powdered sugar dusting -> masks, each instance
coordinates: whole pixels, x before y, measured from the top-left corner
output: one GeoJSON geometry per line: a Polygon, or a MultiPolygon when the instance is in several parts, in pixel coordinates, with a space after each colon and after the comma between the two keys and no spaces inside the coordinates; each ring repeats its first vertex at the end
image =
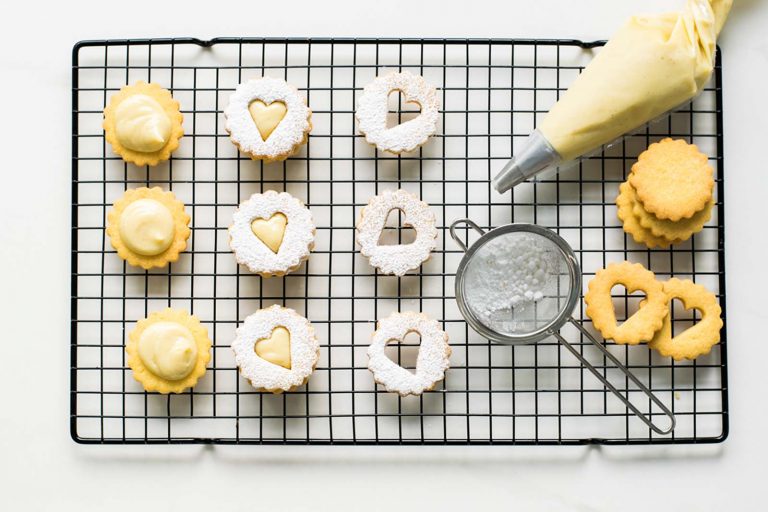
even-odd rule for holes
{"type": "Polygon", "coordinates": [[[436,89],[430,85],[420,76],[405,72],[398,73],[394,72],[378,77],[366,86],[359,100],[355,115],[358,121],[360,130],[366,137],[367,142],[374,145],[381,150],[397,154],[414,150],[436,132],[439,115],[439,100],[436,89]],[[415,118],[387,129],[388,95],[395,90],[401,91],[407,102],[417,102],[421,107],[421,113],[415,118]]]}
{"type": "Polygon", "coordinates": [[[552,319],[557,312],[558,298],[563,293],[556,290],[562,261],[560,254],[547,239],[526,233],[512,233],[496,237],[478,249],[470,261],[465,272],[464,296],[467,304],[477,318],[486,326],[500,333],[516,333],[533,330],[552,319]]]}
{"type": "Polygon", "coordinates": [[[284,159],[295,151],[306,139],[306,135],[311,129],[310,117],[311,111],[297,89],[283,80],[269,77],[263,77],[242,83],[237,87],[224,111],[226,122],[225,126],[233,142],[244,152],[255,158],[270,160],[284,159]],[[260,100],[268,105],[276,101],[281,101],[287,106],[287,113],[267,139],[263,140],[249,110],[249,105],[255,100],[260,100]]]}
{"type": "Polygon", "coordinates": [[[357,239],[363,255],[369,258],[370,264],[386,274],[403,275],[409,270],[417,268],[429,258],[431,251],[435,249],[437,233],[434,214],[427,204],[414,195],[404,190],[386,191],[371,199],[368,205],[362,209],[357,226],[357,239]],[[404,225],[412,227],[416,232],[416,239],[411,244],[387,245],[379,245],[379,239],[389,213],[394,209],[402,210],[404,217],[404,225]]]}
{"type": "Polygon", "coordinates": [[[310,211],[298,200],[286,192],[278,192],[269,190],[261,194],[255,194],[240,205],[233,215],[233,224],[229,227],[230,245],[238,262],[248,267],[251,272],[258,273],[265,277],[284,274],[298,267],[304,259],[308,258],[314,242],[315,227],[310,211]],[[287,219],[286,231],[279,249],[276,254],[254,234],[251,227],[253,220],[261,218],[268,219],[275,213],[282,213],[287,219]]]}
{"type": "Polygon", "coordinates": [[[368,367],[373,373],[375,381],[384,386],[388,392],[396,392],[403,396],[410,395],[417,395],[434,388],[435,384],[444,378],[444,374],[450,365],[449,359],[451,352],[447,335],[439,326],[438,322],[420,313],[410,312],[396,313],[380,321],[368,349],[369,362],[368,367]],[[386,356],[384,350],[387,344],[393,341],[401,342],[410,331],[420,333],[421,339],[417,360],[415,374],[396,364],[386,356]]]}
{"type": "Polygon", "coordinates": [[[301,316],[293,310],[274,305],[266,309],[259,310],[247,317],[244,322],[236,331],[236,337],[232,344],[236,362],[242,375],[257,389],[275,392],[288,391],[303,384],[313,372],[319,357],[319,343],[315,336],[314,329],[307,319],[301,316]],[[280,326],[285,327],[290,334],[291,370],[269,362],[257,355],[255,351],[255,343],[270,336],[273,330],[280,326]]]}

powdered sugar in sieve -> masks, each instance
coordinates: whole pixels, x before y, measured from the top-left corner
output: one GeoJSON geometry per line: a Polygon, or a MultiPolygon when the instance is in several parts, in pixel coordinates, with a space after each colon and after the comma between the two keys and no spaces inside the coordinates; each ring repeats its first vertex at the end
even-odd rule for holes
{"type": "Polygon", "coordinates": [[[503,333],[513,333],[530,332],[550,322],[558,313],[563,305],[561,300],[570,290],[570,285],[557,278],[563,274],[563,255],[548,239],[525,232],[515,232],[493,238],[480,247],[465,269],[465,301],[479,321],[491,329],[503,333]]]}

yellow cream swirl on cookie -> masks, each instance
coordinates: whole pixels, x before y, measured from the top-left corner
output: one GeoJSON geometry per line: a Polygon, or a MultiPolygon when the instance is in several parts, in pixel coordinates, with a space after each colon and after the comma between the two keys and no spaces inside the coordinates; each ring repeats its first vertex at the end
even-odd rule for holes
{"type": "Polygon", "coordinates": [[[191,372],[197,363],[198,349],[192,333],[184,326],[175,322],[164,321],[152,324],[142,333],[138,343],[138,354],[145,367],[154,374],[164,379],[172,381],[183,379],[191,372]]]}
{"type": "Polygon", "coordinates": [[[159,102],[146,94],[135,94],[122,101],[115,109],[115,130],[117,138],[121,145],[134,151],[145,153],[151,153],[159,150],[167,144],[171,136],[172,126],[171,120],[159,102]]]}
{"type": "Polygon", "coordinates": [[[587,154],[677,107],[699,94],[713,72],[716,39],[732,6],[733,0],[689,0],[682,11],[656,15],[634,16],[614,35],[537,127],[565,162],[587,154]]]}
{"type": "Polygon", "coordinates": [[[175,232],[175,225],[173,216],[167,207],[160,202],[153,199],[144,198],[135,201],[128,205],[120,216],[119,225],[120,238],[131,251],[144,256],[153,256],[163,253],[173,243],[175,232]]]}

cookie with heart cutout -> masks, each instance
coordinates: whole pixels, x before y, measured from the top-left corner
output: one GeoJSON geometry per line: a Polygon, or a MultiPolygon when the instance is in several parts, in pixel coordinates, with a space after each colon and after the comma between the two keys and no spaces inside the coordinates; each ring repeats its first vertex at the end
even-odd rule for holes
{"type": "Polygon", "coordinates": [[[648,343],[648,347],[659,352],[662,356],[671,357],[676,360],[688,359],[692,360],[711,351],[712,347],[720,342],[720,332],[723,326],[721,315],[721,308],[714,293],[710,291],[703,286],[692,281],[673,278],[663,284],[664,292],[668,297],[670,302],[674,299],[680,299],[686,309],[694,309],[700,312],[702,318],[695,324],[672,337],[672,318],[670,314],[667,315],[661,328],[648,343]]]}
{"type": "Polygon", "coordinates": [[[437,321],[422,313],[408,312],[396,312],[379,322],[367,352],[369,357],[368,368],[373,374],[375,381],[385,387],[388,392],[396,392],[402,396],[419,395],[434,388],[444,378],[445,372],[450,366],[449,358],[452,352],[448,340],[448,335],[440,327],[437,321]],[[385,347],[389,344],[395,342],[401,343],[407,334],[412,332],[418,333],[421,338],[417,359],[415,373],[410,372],[387,357],[385,347]]]}
{"type": "Polygon", "coordinates": [[[372,198],[361,211],[356,227],[357,242],[361,247],[361,254],[368,258],[371,265],[378,268],[382,273],[400,276],[418,267],[428,260],[437,243],[436,239],[438,234],[435,224],[435,216],[428,204],[422,201],[416,196],[401,189],[394,191],[388,190],[372,198]],[[379,241],[388,216],[392,210],[399,210],[403,213],[405,226],[413,228],[416,233],[416,238],[411,244],[381,245],[379,241]]]}
{"type": "Polygon", "coordinates": [[[276,305],[259,310],[247,317],[243,323],[236,331],[236,337],[232,344],[236,363],[242,376],[248,380],[256,390],[276,393],[291,391],[305,384],[315,369],[319,358],[320,345],[315,335],[315,330],[309,321],[294,310],[276,305]]]}
{"type": "Polygon", "coordinates": [[[588,290],[584,297],[587,307],[585,312],[592,321],[594,326],[605,339],[613,339],[616,343],[634,345],[650,340],[661,327],[668,312],[669,297],[664,292],[662,283],[657,280],[653,272],[644,268],[641,264],[625,262],[609,264],[606,268],[597,271],[594,278],[589,282],[588,290]],[[638,311],[619,326],[617,322],[611,295],[612,288],[619,284],[624,286],[629,294],[639,290],[645,292],[646,296],[638,311]]]}
{"type": "Polygon", "coordinates": [[[229,229],[229,244],[239,264],[246,266],[251,272],[259,274],[263,277],[282,276],[297,269],[308,258],[313,247],[316,229],[309,209],[300,201],[287,193],[269,190],[261,194],[257,193],[239,205],[233,216],[233,222],[229,229]]]}
{"type": "Polygon", "coordinates": [[[429,84],[419,75],[415,75],[407,72],[392,72],[378,77],[364,88],[363,94],[360,96],[355,114],[360,132],[365,136],[366,141],[381,150],[394,154],[398,154],[412,151],[427,141],[437,130],[440,103],[436,88],[429,84]],[[406,103],[417,103],[420,107],[420,115],[393,127],[387,127],[388,101],[389,95],[394,91],[400,91],[403,95],[406,103]]]}
{"type": "Polygon", "coordinates": [[[269,77],[264,77],[243,82],[237,87],[224,111],[226,120],[225,127],[233,143],[242,151],[254,159],[270,162],[284,160],[298,151],[301,146],[307,142],[308,135],[312,128],[311,119],[311,111],[297,89],[283,80],[269,77]]]}

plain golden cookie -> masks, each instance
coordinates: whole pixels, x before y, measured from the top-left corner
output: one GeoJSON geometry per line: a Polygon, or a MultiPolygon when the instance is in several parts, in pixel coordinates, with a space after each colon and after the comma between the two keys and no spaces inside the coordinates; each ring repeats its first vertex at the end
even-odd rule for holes
{"type": "Polygon", "coordinates": [[[697,212],[690,218],[683,218],[677,221],[661,219],[646,211],[640,203],[635,202],[633,206],[633,212],[641,227],[651,232],[654,237],[662,237],[672,243],[679,243],[689,239],[693,235],[701,231],[711,218],[713,208],[715,203],[714,198],[701,211],[697,212]]]}
{"type": "Polygon", "coordinates": [[[662,326],[664,319],[668,312],[668,297],[664,292],[662,283],[656,279],[654,273],[639,264],[626,262],[609,264],[605,269],[599,270],[589,284],[584,299],[587,305],[586,313],[605,339],[613,339],[616,343],[634,345],[651,339],[662,326]],[[611,293],[612,288],[618,284],[624,285],[629,294],[639,290],[646,293],[646,299],[639,309],[620,326],[617,325],[611,293]]]}
{"type": "Polygon", "coordinates": [[[633,186],[644,209],[658,218],[675,221],[692,216],[705,208],[712,198],[714,183],[713,170],[708,161],[707,156],[700,152],[697,147],[682,140],[673,140],[668,138],[657,143],[651,144],[648,149],[639,156],[638,160],[633,166],[629,181],[633,186]]]}
{"type": "Polygon", "coordinates": [[[624,231],[632,236],[635,241],[640,244],[644,244],[650,248],[666,248],[670,246],[672,242],[661,236],[656,236],[648,229],[642,226],[638,218],[634,213],[635,201],[635,194],[634,190],[628,182],[623,182],[619,188],[620,192],[616,199],[617,211],[618,217],[622,222],[624,231]]]}
{"type": "Polygon", "coordinates": [[[670,302],[674,299],[680,299],[686,309],[696,309],[701,313],[702,317],[697,323],[672,338],[672,322],[671,315],[667,315],[661,328],[649,342],[648,346],[664,356],[671,357],[676,360],[687,359],[692,359],[710,352],[712,347],[720,341],[720,331],[723,325],[721,317],[721,309],[714,294],[703,286],[688,280],[673,278],[664,283],[663,288],[670,302]]]}

